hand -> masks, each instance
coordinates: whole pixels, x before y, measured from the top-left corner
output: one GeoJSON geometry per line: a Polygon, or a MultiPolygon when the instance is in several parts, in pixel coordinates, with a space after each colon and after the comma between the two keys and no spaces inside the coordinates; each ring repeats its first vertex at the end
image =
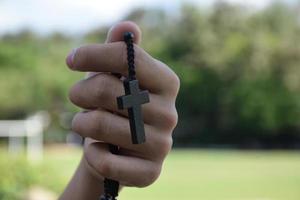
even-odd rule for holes
{"type": "Polygon", "coordinates": [[[75,115],[72,124],[72,129],[86,139],[84,147],[84,155],[89,171],[101,180],[105,177],[119,181],[121,185],[130,186],[145,187],[154,182],[159,176],[164,159],[169,152],[172,146],[172,132],[177,123],[177,112],[175,106],[175,102],[179,87],[179,80],[175,73],[167,66],[161,62],[153,58],[137,45],[141,39],[141,32],[137,25],[131,22],[124,22],[116,25],[109,31],[106,43],[102,44],[85,45],[77,49],[70,54],[67,59],[68,66],[73,70],[87,72],[91,72],[88,77],[74,85],[70,91],[70,100],[76,105],[86,110],[75,115]],[[117,73],[127,76],[127,62],[126,45],[123,41],[123,33],[127,31],[133,32],[135,36],[135,59],[137,78],[142,89],[149,90],[150,102],[142,106],[143,117],[145,125],[146,143],[137,145],[132,144],[127,110],[118,110],[116,97],[124,95],[124,91],[122,81],[110,73],[117,73]],[[114,155],[109,152],[107,143],[120,146],[120,155],[114,155]]]}

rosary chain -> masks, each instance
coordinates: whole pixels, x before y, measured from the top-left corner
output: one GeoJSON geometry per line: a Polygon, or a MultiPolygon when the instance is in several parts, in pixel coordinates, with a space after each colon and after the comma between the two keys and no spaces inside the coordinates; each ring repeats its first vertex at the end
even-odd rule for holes
{"type": "Polygon", "coordinates": [[[124,39],[127,46],[127,53],[128,71],[128,79],[131,80],[135,80],[136,78],[135,65],[135,61],[134,63],[135,56],[133,40],[134,37],[132,33],[130,32],[126,32],[124,35],[124,39]]]}
{"type": "MultiPolygon", "coordinates": [[[[133,40],[134,36],[132,32],[128,32],[124,33],[124,40],[126,44],[127,48],[127,52],[128,72],[128,80],[135,80],[136,78],[135,65],[134,60],[135,56],[133,40]]],[[[105,179],[104,182],[104,195],[101,196],[99,200],[115,200],[118,195],[119,185],[118,181],[113,180],[109,179],[105,179]]],[[[118,146],[112,145],[110,143],[109,148],[112,154],[118,154],[119,150],[118,146]]]]}

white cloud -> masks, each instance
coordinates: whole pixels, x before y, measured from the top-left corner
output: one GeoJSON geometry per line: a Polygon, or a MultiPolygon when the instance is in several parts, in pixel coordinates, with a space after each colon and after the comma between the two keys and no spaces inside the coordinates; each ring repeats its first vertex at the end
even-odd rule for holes
{"type": "Polygon", "coordinates": [[[242,4],[246,6],[260,8],[262,8],[266,6],[273,1],[271,0],[226,0],[231,3],[242,4]]]}
{"type": "Polygon", "coordinates": [[[119,1],[115,4],[104,1],[98,1],[94,0],[82,1],[60,0],[43,1],[39,0],[15,1],[11,0],[8,0],[0,2],[0,31],[14,31],[24,27],[32,28],[40,32],[47,32],[50,30],[63,30],[72,32],[76,32],[90,28],[97,25],[111,22],[120,18],[124,14],[123,10],[128,10],[130,6],[130,0],[123,0],[121,5],[119,1]]]}
{"type": "MultiPolygon", "coordinates": [[[[0,0],[0,33],[10,32],[19,30],[25,27],[33,29],[41,33],[46,33],[57,30],[63,31],[67,33],[79,33],[84,32],[94,27],[115,22],[120,19],[134,7],[139,6],[147,7],[152,6],[163,8],[167,10],[179,8],[179,5],[184,2],[192,2],[204,6],[210,5],[216,0],[133,0],[0,0]]],[[[272,0],[226,0],[233,3],[241,3],[251,6],[262,7],[268,4],[272,0]]]]}

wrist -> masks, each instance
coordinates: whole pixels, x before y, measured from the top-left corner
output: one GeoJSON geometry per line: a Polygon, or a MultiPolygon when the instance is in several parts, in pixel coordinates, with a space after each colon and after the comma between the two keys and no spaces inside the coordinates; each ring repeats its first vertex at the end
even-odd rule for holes
{"type": "Polygon", "coordinates": [[[103,193],[103,179],[104,178],[100,179],[93,174],[89,168],[89,166],[84,157],[81,160],[79,165],[76,171],[64,192],[59,199],[60,200],[67,200],[71,199],[73,200],[92,199],[96,199],[100,197],[103,193]]]}
{"type": "Polygon", "coordinates": [[[81,168],[82,173],[85,174],[86,178],[90,180],[92,182],[97,183],[99,184],[100,182],[103,186],[104,180],[105,178],[98,173],[96,171],[93,167],[91,167],[89,163],[87,161],[85,157],[83,156],[81,160],[81,162],[79,166],[79,168],[81,168]]]}

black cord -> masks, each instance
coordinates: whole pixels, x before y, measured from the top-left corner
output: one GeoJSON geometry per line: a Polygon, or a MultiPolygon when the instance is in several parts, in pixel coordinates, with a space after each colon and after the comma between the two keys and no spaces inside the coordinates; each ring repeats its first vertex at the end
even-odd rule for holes
{"type": "Polygon", "coordinates": [[[133,39],[134,37],[133,33],[129,32],[125,32],[124,35],[124,40],[127,46],[127,52],[128,70],[128,79],[131,80],[135,80],[136,78],[135,66],[134,59],[135,58],[134,51],[133,39]]]}
{"type": "MultiPolygon", "coordinates": [[[[100,198],[100,200],[116,200],[116,198],[118,195],[119,186],[119,182],[118,181],[106,178],[105,177],[104,184],[104,196],[103,194],[100,198]]],[[[112,154],[114,154],[118,155],[119,153],[119,147],[115,145],[109,144],[109,149],[112,154]]]]}
{"type": "MultiPolygon", "coordinates": [[[[125,32],[123,36],[125,42],[127,46],[127,52],[128,72],[128,80],[135,80],[136,78],[135,68],[134,57],[134,49],[133,40],[134,36],[133,33],[129,32],[125,32]]],[[[100,196],[100,200],[116,200],[116,199],[118,195],[119,187],[119,182],[115,180],[105,178],[104,183],[104,195],[100,196]]],[[[109,149],[111,153],[118,155],[119,153],[119,147],[115,145],[109,144],[109,149]]]]}

